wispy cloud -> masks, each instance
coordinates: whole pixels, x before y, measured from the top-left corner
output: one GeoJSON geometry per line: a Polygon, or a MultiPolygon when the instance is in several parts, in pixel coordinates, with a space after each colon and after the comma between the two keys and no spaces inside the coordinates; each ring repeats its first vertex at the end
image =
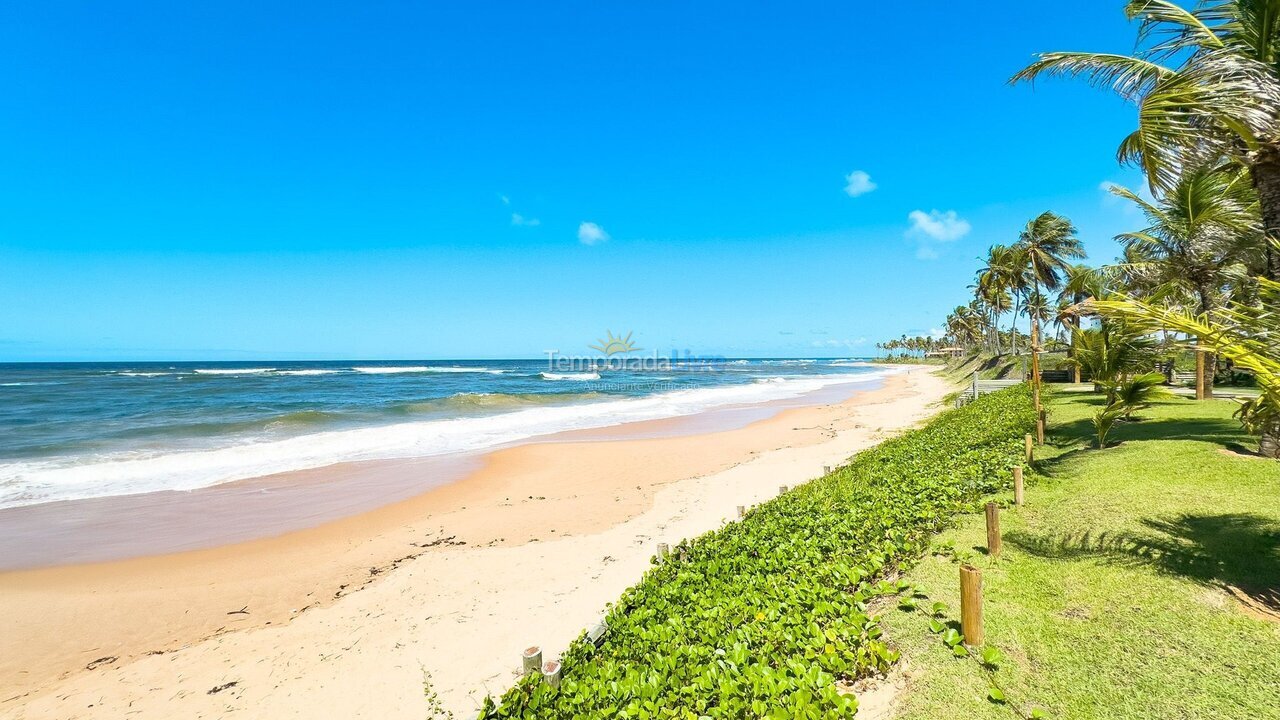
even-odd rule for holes
{"type": "Polygon", "coordinates": [[[593,222],[583,221],[578,228],[578,239],[580,243],[591,246],[610,240],[610,236],[601,226],[593,222]]]}
{"type": "Polygon", "coordinates": [[[499,195],[501,202],[505,205],[510,205],[510,198],[506,195],[499,195]]]}
{"type": "Polygon", "coordinates": [[[916,258],[931,260],[939,257],[938,244],[952,242],[966,236],[972,230],[969,222],[959,217],[954,210],[943,211],[933,210],[927,213],[921,210],[914,210],[908,216],[911,225],[905,234],[908,239],[914,240],[917,244],[916,258]]]}
{"type": "Polygon", "coordinates": [[[867,172],[860,170],[856,170],[845,177],[846,185],[844,189],[845,193],[851,197],[856,197],[874,191],[879,186],[873,182],[867,172]]]}
{"type": "Polygon", "coordinates": [[[867,337],[859,337],[855,339],[837,339],[815,340],[810,343],[811,347],[818,348],[855,348],[867,344],[867,337]]]}
{"type": "Polygon", "coordinates": [[[519,213],[512,213],[511,222],[512,226],[521,226],[532,227],[540,225],[540,220],[536,218],[527,218],[519,213]]]}

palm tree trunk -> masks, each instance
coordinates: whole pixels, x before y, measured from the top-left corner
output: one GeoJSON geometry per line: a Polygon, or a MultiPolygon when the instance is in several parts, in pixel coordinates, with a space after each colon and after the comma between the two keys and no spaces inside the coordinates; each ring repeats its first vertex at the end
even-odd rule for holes
{"type": "MultiPolygon", "coordinates": [[[[1258,152],[1258,157],[1250,169],[1253,182],[1259,198],[1261,213],[1267,236],[1274,240],[1280,240],[1280,145],[1264,145],[1258,152]]],[[[1280,282],[1280,251],[1269,243],[1265,248],[1266,265],[1264,272],[1268,279],[1280,282]]]]}
{"type": "MultiPolygon", "coordinates": [[[[1040,348],[1040,341],[1039,322],[1035,312],[1029,310],[1030,330],[1031,376],[1034,406],[1038,414],[1042,410],[1041,399],[1039,352],[1040,348]]],[[[1039,291],[1038,274],[1034,254],[1032,254],[1032,274],[1035,279],[1034,286],[1034,297],[1041,301],[1039,291]]]]}
{"type": "Polygon", "coordinates": [[[1013,312],[1013,316],[1011,322],[1011,355],[1016,356],[1017,354],[1017,336],[1016,323],[1020,308],[1020,301],[1015,300],[1013,312]]]}
{"type": "Polygon", "coordinates": [[[1263,424],[1260,443],[1260,454],[1264,457],[1275,459],[1280,459],[1280,415],[1263,424]]]}
{"type": "MultiPolygon", "coordinates": [[[[1204,394],[1206,399],[1213,397],[1214,383],[1217,367],[1217,358],[1215,354],[1206,351],[1204,354],[1203,379],[1204,394]]],[[[1208,284],[1202,282],[1197,284],[1197,293],[1199,297],[1199,313],[1207,318],[1213,309],[1212,292],[1208,284]]]]}

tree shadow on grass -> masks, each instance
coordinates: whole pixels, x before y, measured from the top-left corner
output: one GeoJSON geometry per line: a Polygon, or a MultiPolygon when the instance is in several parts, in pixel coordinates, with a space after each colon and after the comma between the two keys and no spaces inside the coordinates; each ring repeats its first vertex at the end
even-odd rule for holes
{"type": "Polygon", "coordinates": [[[1126,567],[1149,566],[1230,592],[1255,613],[1280,621],[1280,522],[1272,518],[1250,513],[1184,514],[1167,518],[1147,518],[1142,521],[1148,531],[1042,535],[1016,531],[1005,534],[1006,542],[1038,557],[1068,560],[1096,557],[1126,567]]]}
{"type": "MultiPolygon", "coordinates": [[[[1130,441],[1157,440],[1195,440],[1213,443],[1223,446],[1241,444],[1247,437],[1238,422],[1231,419],[1209,418],[1161,419],[1144,419],[1139,412],[1134,421],[1118,421],[1108,436],[1108,445],[1130,441]]],[[[1086,418],[1054,426],[1053,433],[1071,441],[1089,443],[1097,436],[1091,419],[1086,418]]]]}

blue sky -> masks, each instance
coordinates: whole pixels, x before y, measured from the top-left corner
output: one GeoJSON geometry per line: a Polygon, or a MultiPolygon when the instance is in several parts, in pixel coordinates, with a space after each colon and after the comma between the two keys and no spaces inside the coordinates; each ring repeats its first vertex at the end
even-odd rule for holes
{"type": "Polygon", "coordinates": [[[1114,160],[1115,147],[1134,122],[1134,110],[1109,95],[1069,81],[1011,88],[1005,81],[1037,51],[1060,49],[1130,50],[1134,34],[1117,1],[1067,5],[1018,2],[921,3],[910,9],[854,3],[727,4],[715,3],[313,3],[10,3],[0,19],[0,360],[540,357],[545,350],[579,353],[607,330],[632,331],[643,348],[738,356],[846,356],[872,353],[876,340],[935,329],[949,309],[965,301],[978,256],[993,242],[1012,242],[1025,220],[1050,208],[1075,220],[1095,262],[1115,257],[1114,236],[1139,220],[1100,189],[1102,182],[1140,183],[1114,160]]]}

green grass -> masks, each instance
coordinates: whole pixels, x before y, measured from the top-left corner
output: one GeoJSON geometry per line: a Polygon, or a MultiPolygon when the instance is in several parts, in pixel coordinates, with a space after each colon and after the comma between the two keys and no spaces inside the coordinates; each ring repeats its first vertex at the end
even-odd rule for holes
{"type": "Polygon", "coordinates": [[[1102,451],[1088,449],[1091,415],[1101,401],[1093,395],[1062,393],[1050,399],[1050,441],[1027,476],[1027,505],[1001,511],[1004,551],[997,562],[986,556],[983,517],[972,515],[938,537],[934,549],[905,578],[949,606],[942,620],[958,620],[958,561],[969,561],[984,570],[986,644],[998,648],[1006,658],[992,674],[972,659],[956,659],[921,611],[886,610],[886,637],[905,653],[909,680],[897,717],[916,720],[1026,717],[1037,707],[1053,718],[1280,718],[1280,623],[1249,614],[1233,591],[1264,609],[1280,610],[1280,463],[1236,454],[1257,447],[1232,418],[1233,402],[1168,401],[1141,413],[1141,422],[1118,424],[1110,440],[1120,444],[1102,451]],[[1000,706],[987,697],[993,683],[1003,689],[1009,702],[1000,706]]]}

